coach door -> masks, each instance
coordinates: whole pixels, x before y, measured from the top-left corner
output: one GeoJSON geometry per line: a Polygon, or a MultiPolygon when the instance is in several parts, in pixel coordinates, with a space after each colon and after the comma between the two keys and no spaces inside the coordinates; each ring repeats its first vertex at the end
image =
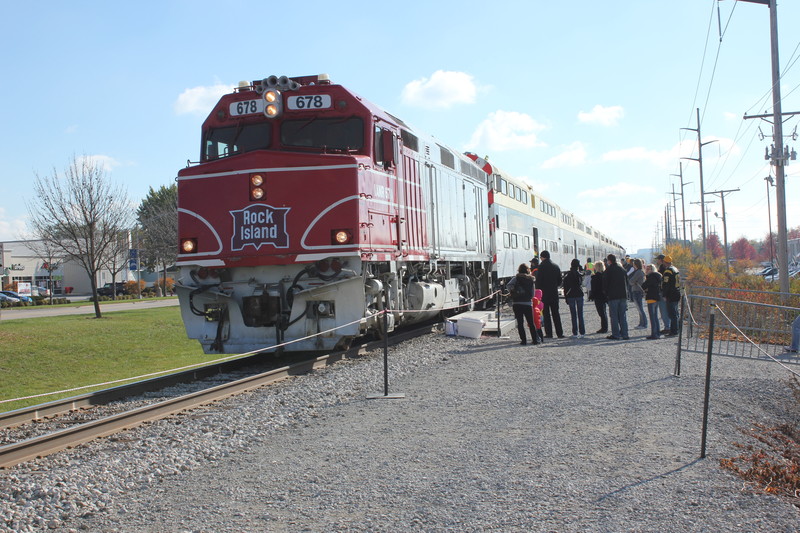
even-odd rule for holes
{"type": "Polygon", "coordinates": [[[478,232],[483,229],[483,211],[478,188],[471,182],[464,181],[462,185],[464,197],[463,202],[465,212],[463,218],[465,225],[465,249],[469,251],[485,252],[482,240],[478,236],[484,234],[478,232]]]}
{"type": "Polygon", "coordinates": [[[431,252],[437,258],[440,254],[441,243],[438,233],[439,229],[438,225],[439,219],[437,204],[439,200],[437,192],[437,184],[438,174],[435,167],[431,164],[426,162],[425,164],[429,195],[428,202],[428,228],[429,244],[431,252]]]}

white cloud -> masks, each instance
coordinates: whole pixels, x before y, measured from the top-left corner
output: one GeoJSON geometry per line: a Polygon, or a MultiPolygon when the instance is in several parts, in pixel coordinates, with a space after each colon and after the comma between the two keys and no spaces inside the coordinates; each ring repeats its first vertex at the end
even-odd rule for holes
{"type": "Polygon", "coordinates": [[[82,158],[87,160],[93,165],[101,168],[106,171],[111,171],[112,169],[121,165],[121,163],[115,159],[109,156],[101,155],[88,155],[84,156],[78,156],[77,160],[80,162],[82,158]]]}
{"type": "Polygon", "coordinates": [[[197,114],[204,115],[210,112],[213,107],[222,96],[232,91],[232,86],[224,84],[218,84],[211,86],[203,86],[186,89],[178,97],[174,105],[176,114],[197,114]]]}
{"type": "MultiPolygon", "coordinates": [[[[645,161],[664,169],[671,169],[675,167],[675,161],[685,158],[697,158],[697,140],[690,137],[663,151],[649,149],[642,147],[634,147],[607,152],[601,157],[605,161],[645,161]]],[[[731,156],[740,155],[740,149],[731,139],[723,138],[705,138],[703,152],[704,163],[710,163],[719,158],[726,158],[729,151],[731,156]]]]}
{"type": "Polygon", "coordinates": [[[537,140],[537,132],[544,130],[544,126],[528,115],[523,113],[498,110],[489,114],[487,118],[478,125],[465,149],[474,151],[477,149],[491,151],[499,151],[534,148],[547,145],[537,140]]]}
{"type": "Polygon", "coordinates": [[[587,157],[587,153],[584,146],[581,142],[575,142],[570,145],[560,154],[545,161],[540,167],[544,169],[548,169],[579,166],[585,164],[587,157]]]}
{"type": "Polygon", "coordinates": [[[437,70],[430,78],[423,78],[409,82],[403,89],[401,97],[404,104],[427,109],[447,109],[457,104],[472,104],[476,101],[477,88],[471,75],[461,72],[437,70]]]}
{"type": "Polygon", "coordinates": [[[26,238],[26,218],[9,219],[7,212],[4,208],[0,207],[0,242],[15,240],[26,238]]]}
{"type": "Polygon", "coordinates": [[[591,112],[584,112],[582,111],[578,113],[578,119],[581,123],[598,124],[604,126],[614,126],[618,124],[620,119],[624,117],[624,111],[622,106],[615,106],[605,107],[601,105],[595,105],[591,112]]]}

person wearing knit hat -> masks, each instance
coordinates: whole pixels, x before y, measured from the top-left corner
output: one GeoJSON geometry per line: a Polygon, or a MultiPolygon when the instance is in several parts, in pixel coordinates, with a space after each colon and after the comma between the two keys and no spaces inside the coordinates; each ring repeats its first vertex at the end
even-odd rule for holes
{"type": "Polygon", "coordinates": [[[667,335],[673,336],[678,334],[678,305],[681,299],[679,270],[672,264],[672,256],[666,255],[663,260],[665,268],[662,274],[662,291],[663,297],[666,301],[667,311],[670,321],[670,327],[667,335]]]}

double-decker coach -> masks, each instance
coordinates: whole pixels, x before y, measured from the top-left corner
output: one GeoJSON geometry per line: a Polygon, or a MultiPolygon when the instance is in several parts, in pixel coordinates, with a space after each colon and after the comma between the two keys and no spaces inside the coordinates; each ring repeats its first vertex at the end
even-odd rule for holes
{"type": "Polygon", "coordinates": [[[599,259],[611,253],[624,254],[624,249],[613,240],[609,238],[551,200],[534,191],[529,184],[512,176],[472,154],[467,154],[479,164],[484,164],[491,175],[490,206],[490,229],[492,233],[493,271],[502,282],[515,275],[519,264],[529,261],[543,250],[548,250],[554,263],[566,271],[573,257],[584,261],[588,258],[599,259]]]}

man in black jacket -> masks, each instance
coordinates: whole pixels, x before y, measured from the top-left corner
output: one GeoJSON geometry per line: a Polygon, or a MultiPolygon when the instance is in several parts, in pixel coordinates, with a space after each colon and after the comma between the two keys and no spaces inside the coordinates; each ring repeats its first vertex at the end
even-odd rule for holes
{"type": "Polygon", "coordinates": [[[625,271],[618,263],[615,254],[609,254],[607,258],[609,265],[603,276],[603,288],[608,300],[609,312],[611,324],[611,334],[606,338],[614,340],[628,339],[627,308],[627,275],[625,271]]]}
{"type": "Polygon", "coordinates": [[[555,332],[558,338],[563,338],[564,336],[558,307],[559,303],[558,288],[561,284],[562,278],[561,271],[559,267],[551,261],[549,252],[545,250],[540,253],[540,262],[536,276],[536,288],[542,289],[542,302],[544,305],[542,316],[544,324],[545,338],[553,338],[553,323],[555,326],[555,332]]]}

